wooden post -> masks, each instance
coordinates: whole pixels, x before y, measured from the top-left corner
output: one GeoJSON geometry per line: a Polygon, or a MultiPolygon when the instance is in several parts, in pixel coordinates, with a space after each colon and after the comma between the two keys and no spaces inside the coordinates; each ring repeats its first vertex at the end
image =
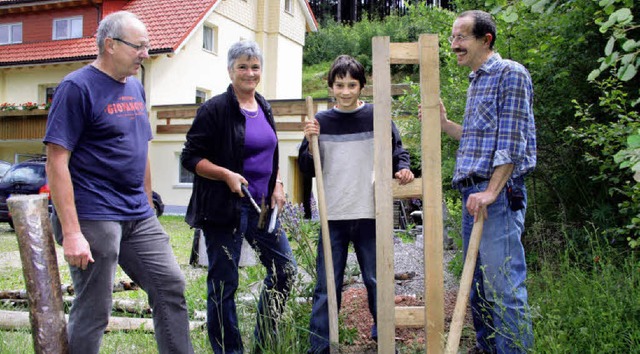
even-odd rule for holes
{"type": "Polygon", "coordinates": [[[441,155],[441,133],[439,115],[440,85],[439,74],[439,44],[437,35],[429,34],[422,34],[419,38],[419,55],[422,117],[421,134],[423,201],[423,219],[425,282],[425,315],[426,321],[425,328],[427,339],[427,352],[431,354],[442,353],[444,348],[444,297],[443,236],[442,197],[441,155]]]}
{"type": "Polygon", "coordinates": [[[483,230],[484,217],[481,209],[472,230],[461,277],[458,293],[450,327],[445,354],[455,354],[457,353],[468,300],[472,284],[475,267],[483,230]]]}
{"type": "Polygon", "coordinates": [[[35,353],[68,353],[66,325],[62,297],[60,279],[51,225],[48,213],[48,195],[41,195],[19,195],[11,197],[7,200],[14,224],[18,241],[24,277],[30,306],[29,311],[35,353]]]}
{"type": "Polygon", "coordinates": [[[390,89],[391,85],[390,56],[390,40],[388,36],[372,38],[373,61],[374,129],[374,165],[375,187],[376,249],[377,297],[378,347],[378,353],[395,353],[395,300],[393,225],[393,213],[392,178],[391,113],[390,89]]]}
{"type": "MultiPolygon", "coordinates": [[[[330,236],[327,217],[327,213],[321,162],[319,144],[317,135],[313,135],[310,142],[313,155],[316,183],[318,191],[318,205],[321,224],[325,271],[326,275],[329,321],[329,329],[330,353],[338,353],[339,342],[338,315],[336,291],[332,253],[330,236]]],[[[307,113],[307,119],[311,120],[315,118],[315,112],[312,99],[309,95],[306,99],[307,113]]]]}
{"type": "Polygon", "coordinates": [[[393,353],[395,348],[394,337],[394,325],[413,326],[423,322],[427,336],[427,353],[442,353],[444,348],[443,232],[441,174],[441,133],[439,117],[439,103],[440,89],[438,36],[430,34],[422,34],[418,43],[389,43],[389,37],[374,37],[372,41],[373,55],[374,137],[376,228],[376,251],[378,291],[378,353],[393,353]],[[421,144],[423,177],[414,181],[412,185],[394,187],[391,177],[392,173],[390,131],[391,104],[390,95],[390,64],[419,64],[421,101],[422,107],[421,144]],[[424,219],[425,302],[428,306],[404,309],[394,308],[393,247],[391,235],[393,231],[392,208],[393,197],[403,197],[421,195],[423,200],[424,219]]]}

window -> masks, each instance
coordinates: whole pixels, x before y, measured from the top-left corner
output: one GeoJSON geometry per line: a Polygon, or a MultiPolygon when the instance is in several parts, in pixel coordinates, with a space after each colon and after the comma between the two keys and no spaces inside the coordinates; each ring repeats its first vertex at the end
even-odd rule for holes
{"type": "Polygon", "coordinates": [[[205,25],[203,28],[203,49],[213,53],[217,53],[217,27],[205,25]]]}
{"type": "Polygon", "coordinates": [[[0,24],[0,45],[9,44],[22,43],[22,23],[15,23],[11,24],[0,24]]]}
{"type": "Polygon", "coordinates": [[[72,18],[57,19],[53,21],[53,39],[58,40],[76,38],[82,38],[82,28],[83,22],[82,17],[70,17],[72,18]]]}
{"type": "Polygon", "coordinates": [[[207,99],[208,95],[207,91],[199,89],[196,89],[195,102],[196,104],[200,104],[204,103],[207,99]]]}
{"type": "Polygon", "coordinates": [[[38,85],[38,102],[48,104],[46,103],[51,103],[57,84],[52,83],[48,83],[46,84],[42,84],[38,85]]]}
{"type": "Polygon", "coordinates": [[[51,103],[53,98],[53,97],[56,87],[47,87],[45,90],[45,98],[44,102],[47,103],[51,103]]]}
{"type": "Polygon", "coordinates": [[[293,0],[285,0],[284,8],[285,12],[292,14],[293,12],[293,0]]]}
{"type": "Polygon", "coordinates": [[[179,183],[182,184],[192,184],[194,179],[194,175],[183,167],[180,162],[181,161],[178,161],[179,165],[179,183]]]}

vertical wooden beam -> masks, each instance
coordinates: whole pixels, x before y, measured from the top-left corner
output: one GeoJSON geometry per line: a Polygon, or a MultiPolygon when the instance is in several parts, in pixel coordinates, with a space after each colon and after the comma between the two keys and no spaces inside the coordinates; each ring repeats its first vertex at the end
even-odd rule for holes
{"type": "Polygon", "coordinates": [[[443,353],[444,347],[444,313],[443,268],[443,244],[441,150],[441,133],[439,112],[440,89],[438,35],[424,34],[419,36],[419,48],[421,99],[422,115],[421,136],[423,199],[423,221],[425,273],[425,316],[426,320],[425,329],[427,336],[427,354],[443,353]]]}
{"type": "MultiPolygon", "coordinates": [[[[327,287],[327,296],[329,324],[330,354],[339,353],[339,340],[338,315],[336,291],[331,242],[327,216],[326,202],[319,143],[319,139],[317,135],[313,135],[310,142],[313,154],[314,168],[318,193],[318,205],[321,222],[322,240],[326,281],[327,287]]],[[[306,99],[307,113],[307,119],[311,120],[315,119],[315,110],[313,106],[313,100],[309,95],[306,99]]]]}
{"type": "Polygon", "coordinates": [[[394,269],[393,220],[393,214],[392,209],[393,203],[391,182],[392,178],[391,129],[391,106],[390,93],[391,83],[390,60],[390,38],[386,36],[372,38],[373,70],[374,122],[374,165],[375,187],[376,250],[377,296],[378,353],[395,353],[395,289],[393,273],[394,269]]]}
{"type": "Polygon", "coordinates": [[[17,236],[29,303],[29,312],[35,353],[58,353],[62,354],[68,352],[67,336],[61,287],[56,254],[51,225],[48,213],[48,196],[43,194],[37,195],[17,195],[6,199],[13,219],[17,236]]]}

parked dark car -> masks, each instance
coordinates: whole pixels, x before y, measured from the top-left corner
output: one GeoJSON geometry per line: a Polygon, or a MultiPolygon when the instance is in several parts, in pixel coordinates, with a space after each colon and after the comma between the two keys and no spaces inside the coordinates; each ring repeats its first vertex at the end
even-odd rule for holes
{"type": "MultiPolygon", "coordinates": [[[[7,200],[12,194],[49,194],[49,187],[47,183],[47,179],[45,170],[46,158],[42,157],[32,159],[12,165],[0,181],[0,222],[8,222],[11,228],[13,228],[13,223],[8,209],[7,200]]],[[[52,211],[51,200],[49,196],[49,211],[52,211]]]]}
{"type": "MultiPolygon", "coordinates": [[[[0,222],[8,222],[12,229],[14,226],[8,209],[7,200],[12,194],[50,194],[45,168],[46,161],[46,157],[42,157],[29,160],[13,165],[0,180],[0,222]]],[[[153,191],[153,202],[157,217],[162,215],[165,207],[159,194],[153,191]]],[[[50,197],[49,198],[49,213],[53,210],[50,197]]]]}
{"type": "Polygon", "coordinates": [[[0,178],[2,178],[7,171],[11,168],[12,164],[6,161],[2,160],[0,160],[0,178]]]}

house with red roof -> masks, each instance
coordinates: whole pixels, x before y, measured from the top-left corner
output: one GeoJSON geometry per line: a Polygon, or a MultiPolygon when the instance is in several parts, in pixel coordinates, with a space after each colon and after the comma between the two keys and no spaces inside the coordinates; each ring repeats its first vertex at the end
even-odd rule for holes
{"type": "MultiPolygon", "coordinates": [[[[264,55],[263,75],[258,91],[271,100],[300,99],[302,92],[302,55],[306,31],[317,31],[317,24],[307,0],[6,0],[0,0],[0,160],[15,161],[20,154],[40,154],[45,150],[41,141],[46,121],[46,111],[29,109],[28,102],[43,105],[50,101],[57,85],[65,75],[90,63],[96,58],[95,34],[99,21],[109,13],[125,10],[135,13],[147,27],[151,46],[149,59],[144,62],[139,77],[145,88],[150,121],[156,135],[150,146],[150,151],[154,189],[160,193],[167,204],[186,205],[190,194],[190,175],[180,167],[179,157],[184,141],[184,130],[156,129],[158,124],[166,124],[168,120],[159,121],[157,112],[172,108],[194,106],[225,90],[229,83],[226,62],[227,49],[236,41],[246,39],[254,40],[260,45],[264,55]]],[[[281,163],[285,169],[291,167],[290,158],[297,155],[296,146],[302,138],[302,132],[286,132],[280,137],[281,163]]],[[[184,117],[187,125],[191,117],[184,117]]]]}

